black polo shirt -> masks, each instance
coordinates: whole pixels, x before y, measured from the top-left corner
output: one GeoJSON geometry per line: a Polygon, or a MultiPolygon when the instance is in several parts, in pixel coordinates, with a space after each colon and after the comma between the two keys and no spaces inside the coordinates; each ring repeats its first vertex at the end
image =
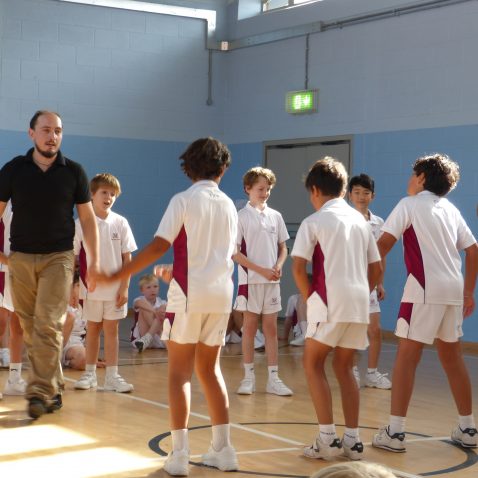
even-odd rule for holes
{"type": "Polygon", "coordinates": [[[12,251],[39,254],[67,251],[72,249],[75,230],[74,219],[74,205],[90,202],[89,182],[81,165],[64,157],[61,152],[57,153],[57,158],[47,171],[43,172],[33,161],[33,147],[23,156],[16,157],[4,165],[0,172],[0,201],[6,202],[11,198],[13,214],[10,239],[12,251]]]}

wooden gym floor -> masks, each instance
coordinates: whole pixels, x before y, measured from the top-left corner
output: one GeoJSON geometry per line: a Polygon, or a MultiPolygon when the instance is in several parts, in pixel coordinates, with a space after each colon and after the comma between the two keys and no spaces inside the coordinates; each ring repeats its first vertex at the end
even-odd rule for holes
{"type": "MultiPolygon", "coordinates": [[[[170,451],[167,388],[167,351],[151,349],[139,355],[124,339],[120,345],[120,374],[136,387],[132,394],[120,394],[99,390],[73,391],[73,383],[82,373],[65,369],[67,388],[63,396],[64,408],[32,422],[25,413],[26,401],[21,397],[4,397],[0,404],[0,477],[127,477],[169,477],[162,469],[165,454],[170,451]]],[[[230,477],[307,477],[329,463],[319,460],[307,459],[300,454],[302,446],[311,444],[318,428],[305,381],[301,361],[303,348],[280,345],[280,376],[295,392],[294,397],[278,397],[265,393],[266,363],[264,352],[256,353],[257,392],[252,396],[239,396],[234,393],[242,377],[241,346],[237,344],[223,347],[222,368],[229,391],[232,440],[239,455],[240,470],[230,477]]],[[[397,455],[370,447],[372,436],[379,426],[386,424],[389,412],[390,391],[361,388],[361,437],[366,445],[364,458],[389,466],[399,476],[407,477],[428,476],[454,478],[476,478],[478,474],[478,449],[465,451],[450,443],[449,434],[456,421],[456,412],[446,380],[433,349],[426,349],[419,369],[407,424],[408,452],[397,455]]],[[[227,476],[222,472],[200,466],[200,455],[209,447],[210,433],[206,403],[197,382],[193,379],[190,427],[191,463],[190,476],[199,478],[227,476]]],[[[466,359],[474,387],[474,411],[478,412],[478,355],[468,355],[466,359]]],[[[395,354],[395,344],[388,342],[383,345],[380,371],[391,371],[395,354]]],[[[336,381],[331,379],[333,394],[337,399],[334,410],[338,431],[341,436],[343,420],[336,381]]],[[[7,377],[7,370],[1,370],[0,377],[0,390],[7,377]]],[[[130,321],[126,319],[121,336],[126,338],[130,321]]],[[[104,370],[98,370],[99,386],[103,384],[104,370]]],[[[360,367],[362,372],[366,366],[366,356],[362,356],[360,367]]]]}

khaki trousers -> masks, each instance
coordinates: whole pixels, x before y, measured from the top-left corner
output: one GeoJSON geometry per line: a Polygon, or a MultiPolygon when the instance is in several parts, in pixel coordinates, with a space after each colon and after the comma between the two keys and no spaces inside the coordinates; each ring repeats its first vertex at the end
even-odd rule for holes
{"type": "Polygon", "coordinates": [[[31,368],[25,399],[36,397],[46,401],[50,399],[64,388],[63,376],[60,364],[63,326],[73,278],[74,260],[73,251],[45,254],[27,254],[13,251],[9,258],[9,269],[14,309],[20,319],[23,330],[23,335],[31,368]]]}

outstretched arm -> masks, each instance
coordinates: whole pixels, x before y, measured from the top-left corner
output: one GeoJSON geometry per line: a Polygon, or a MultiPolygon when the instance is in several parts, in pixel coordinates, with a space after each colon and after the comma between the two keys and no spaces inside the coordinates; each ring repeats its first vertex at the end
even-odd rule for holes
{"type": "Polygon", "coordinates": [[[464,317],[467,317],[473,313],[475,306],[474,291],[475,289],[478,271],[478,245],[476,243],[465,249],[465,266],[464,289],[464,296],[463,313],[464,317]]]}
{"type": "Polygon", "coordinates": [[[132,258],[131,262],[124,264],[122,268],[110,276],[100,275],[99,280],[102,281],[115,281],[124,279],[131,275],[138,273],[163,256],[170,247],[172,245],[163,238],[156,236],[150,243],[132,258]]]}

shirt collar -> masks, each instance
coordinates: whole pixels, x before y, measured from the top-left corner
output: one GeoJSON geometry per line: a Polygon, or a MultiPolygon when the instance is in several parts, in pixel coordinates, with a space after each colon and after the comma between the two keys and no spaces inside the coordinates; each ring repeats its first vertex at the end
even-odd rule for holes
{"type": "Polygon", "coordinates": [[[263,214],[267,215],[269,211],[269,207],[266,204],[263,210],[260,210],[251,205],[252,204],[248,201],[246,205],[246,209],[247,208],[252,211],[253,211],[257,214],[263,214]]]}
{"type": "MultiPolygon", "coordinates": [[[[52,164],[52,165],[56,164],[65,166],[66,162],[65,159],[60,150],[57,152],[57,156],[55,160],[52,164]]],[[[26,154],[26,157],[28,161],[33,163],[33,154],[34,148],[30,148],[26,154]]]]}

